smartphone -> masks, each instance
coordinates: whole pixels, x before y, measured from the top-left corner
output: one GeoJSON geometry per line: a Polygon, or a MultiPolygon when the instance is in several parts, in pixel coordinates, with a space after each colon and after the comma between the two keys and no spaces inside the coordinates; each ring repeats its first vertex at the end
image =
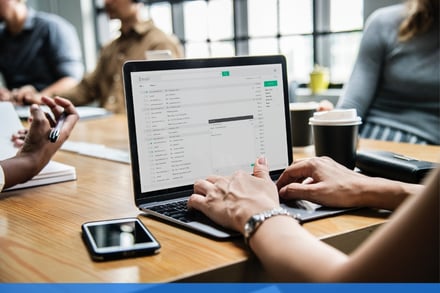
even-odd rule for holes
{"type": "Polygon", "coordinates": [[[143,223],[137,218],[123,218],[121,219],[115,219],[87,222],[82,225],[82,233],[83,239],[90,253],[92,259],[96,261],[102,261],[141,256],[158,253],[161,247],[159,243],[156,239],[143,223]]]}

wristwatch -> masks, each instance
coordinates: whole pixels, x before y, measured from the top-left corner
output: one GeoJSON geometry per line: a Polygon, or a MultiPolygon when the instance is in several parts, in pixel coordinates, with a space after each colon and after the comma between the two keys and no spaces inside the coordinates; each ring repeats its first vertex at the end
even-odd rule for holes
{"type": "Polygon", "coordinates": [[[244,237],[246,245],[248,245],[250,237],[252,236],[261,225],[264,221],[274,216],[283,215],[292,217],[300,223],[299,219],[297,216],[293,215],[286,210],[286,209],[279,207],[278,208],[274,208],[254,215],[249,218],[249,220],[245,223],[244,230],[244,237]]]}

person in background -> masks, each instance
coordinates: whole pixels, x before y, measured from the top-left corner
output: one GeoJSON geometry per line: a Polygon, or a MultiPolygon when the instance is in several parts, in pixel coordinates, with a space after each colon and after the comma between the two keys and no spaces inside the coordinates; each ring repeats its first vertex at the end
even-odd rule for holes
{"type": "Polygon", "coordinates": [[[26,0],[0,0],[0,71],[6,85],[0,87],[0,101],[12,101],[18,103],[32,103],[35,95],[39,100],[41,95],[52,95],[76,85],[83,76],[84,70],[79,40],[74,27],[64,19],[56,15],[37,11],[26,6],[26,0]]]}
{"type": "Polygon", "coordinates": [[[213,176],[195,182],[193,195],[189,198],[188,206],[201,211],[220,225],[239,231],[245,235],[246,242],[275,280],[285,282],[440,282],[439,217],[440,169],[433,170],[425,186],[399,182],[381,178],[368,177],[348,169],[327,157],[315,157],[294,162],[291,166],[287,168],[275,184],[270,177],[265,158],[258,158],[255,164],[253,176],[243,171],[239,171],[229,177],[213,176]],[[391,209],[395,209],[388,222],[381,227],[354,251],[347,255],[317,239],[301,226],[296,219],[285,210],[281,209],[279,197],[293,199],[305,199],[330,206],[348,207],[352,206],[359,207],[364,206],[391,209]]]}
{"type": "Polygon", "coordinates": [[[183,57],[183,49],[179,41],[175,36],[166,34],[154,25],[152,20],[143,21],[141,15],[141,11],[143,4],[132,0],[105,0],[105,9],[107,14],[110,19],[119,19],[121,22],[120,36],[104,47],[101,52],[97,65],[94,71],[84,77],[82,81],[75,87],[66,91],[56,93],[68,98],[76,105],[83,105],[98,101],[99,106],[116,113],[125,113],[125,102],[122,75],[122,67],[125,61],[130,60],[145,60],[147,51],[162,50],[169,50],[173,58],[178,58],[183,57]]]}
{"type": "Polygon", "coordinates": [[[51,128],[55,126],[55,122],[41,110],[39,106],[34,103],[30,108],[30,126],[25,136],[23,144],[19,149],[16,156],[0,161],[0,193],[4,188],[8,188],[20,183],[26,182],[39,173],[65,141],[67,140],[79,117],[75,108],[70,101],[59,97],[53,99],[43,96],[40,100],[51,109],[55,118],[58,119],[63,112],[68,113],[61,129],[60,135],[55,142],[49,142],[49,135],[51,128]]]}
{"type": "Polygon", "coordinates": [[[440,93],[439,0],[410,0],[405,3],[382,8],[374,12],[367,20],[363,34],[357,59],[350,77],[335,108],[356,108],[363,121],[360,131],[360,136],[364,138],[426,144],[440,144],[440,93]]]}

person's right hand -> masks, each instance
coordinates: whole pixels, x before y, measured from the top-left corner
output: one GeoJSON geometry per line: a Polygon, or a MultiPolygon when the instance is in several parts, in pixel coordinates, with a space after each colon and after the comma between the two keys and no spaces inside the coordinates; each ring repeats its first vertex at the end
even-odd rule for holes
{"type": "Polygon", "coordinates": [[[0,88],[0,101],[8,101],[16,105],[42,104],[42,95],[34,87],[30,85],[26,85],[16,89],[11,90],[11,91],[6,88],[0,88]]]}
{"type": "Polygon", "coordinates": [[[253,215],[260,212],[279,207],[279,200],[276,187],[270,178],[267,163],[265,158],[258,158],[255,163],[253,176],[243,171],[237,171],[231,176],[210,176],[205,180],[197,180],[194,185],[194,192],[189,199],[188,206],[199,210],[221,226],[236,230],[244,234],[244,226],[246,221],[253,215]]]}
{"type": "Polygon", "coordinates": [[[279,194],[282,199],[295,200],[302,199],[311,201],[325,206],[336,207],[354,207],[360,205],[360,198],[363,184],[368,184],[369,178],[363,175],[348,169],[347,168],[328,157],[313,157],[315,158],[304,159],[296,161],[288,167],[285,170],[279,178],[276,183],[279,190],[279,194]]]}
{"type": "Polygon", "coordinates": [[[320,101],[318,106],[317,111],[329,111],[334,109],[334,107],[333,103],[332,103],[328,100],[324,100],[320,101]]]}
{"type": "Polygon", "coordinates": [[[44,103],[42,100],[42,95],[36,90],[34,86],[30,85],[26,85],[14,90],[11,93],[11,100],[14,104],[21,105],[40,104],[44,103]]]}
{"type": "Polygon", "coordinates": [[[55,121],[53,121],[40,109],[38,105],[33,104],[31,107],[30,127],[23,144],[17,153],[17,157],[22,156],[27,156],[36,161],[38,169],[43,167],[51,158],[69,136],[74,126],[79,118],[79,116],[73,104],[68,100],[63,98],[57,97],[53,99],[46,97],[42,97],[42,102],[50,108],[56,120],[58,120],[62,113],[66,112],[67,116],[61,129],[60,135],[55,143],[49,141],[48,137],[51,130],[55,125],[55,121]]]}

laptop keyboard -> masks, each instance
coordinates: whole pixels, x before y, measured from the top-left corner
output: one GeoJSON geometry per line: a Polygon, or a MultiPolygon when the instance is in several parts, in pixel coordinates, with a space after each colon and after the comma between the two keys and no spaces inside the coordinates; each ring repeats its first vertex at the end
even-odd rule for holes
{"type": "MultiPolygon", "coordinates": [[[[186,199],[184,200],[178,201],[155,206],[148,208],[151,210],[158,213],[172,218],[182,222],[186,223],[194,221],[200,222],[212,226],[216,226],[218,225],[201,212],[194,209],[188,209],[187,204],[188,200],[186,199]]],[[[315,210],[321,206],[312,203],[308,201],[297,200],[293,201],[282,201],[285,205],[291,208],[295,208],[307,211],[315,210]]]]}
{"type": "Polygon", "coordinates": [[[205,215],[199,211],[192,209],[188,209],[187,204],[188,200],[183,200],[181,201],[173,202],[160,205],[152,207],[149,207],[150,210],[175,219],[185,223],[196,221],[212,225],[215,223],[205,215]]]}

